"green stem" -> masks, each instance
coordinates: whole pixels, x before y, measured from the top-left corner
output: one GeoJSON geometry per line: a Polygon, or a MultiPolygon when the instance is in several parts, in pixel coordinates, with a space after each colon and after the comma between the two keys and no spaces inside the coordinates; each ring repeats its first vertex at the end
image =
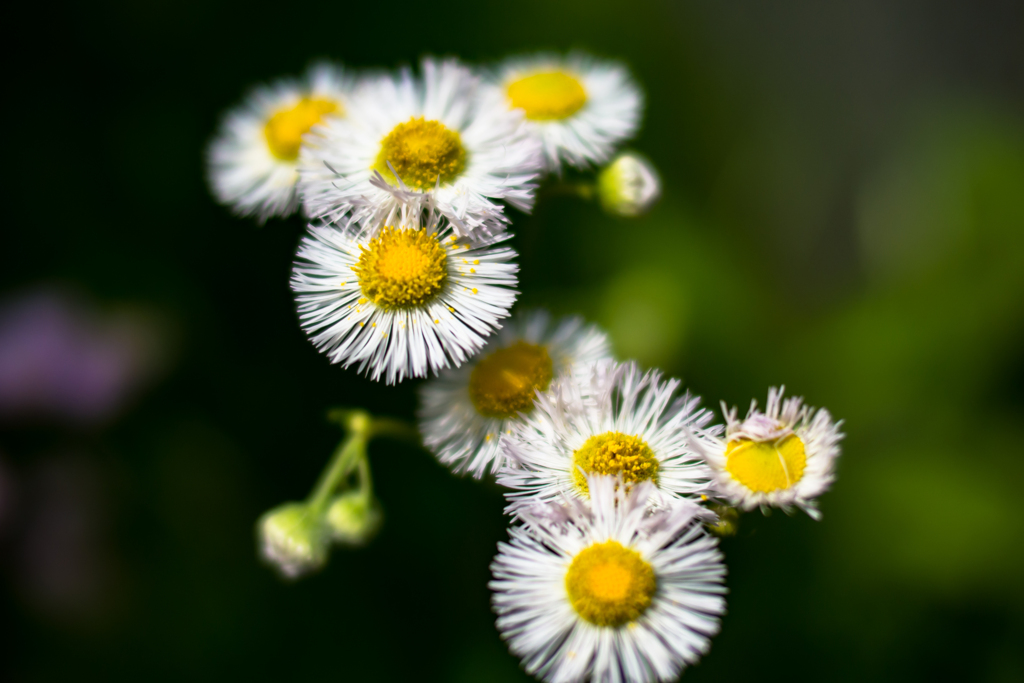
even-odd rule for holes
{"type": "Polygon", "coordinates": [[[339,422],[345,427],[348,433],[339,445],[307,500],[311,514],[319,514],[323,511],[339,484],[351,472],[354,467],[366,461],[366,447],[371,434],[372,421],[369,415],[362,410],[331,410],[328,416],[331,420],[339,422]]]}
{"type": "Polygon", "coordinates": [[[367,501],[372,495],[372,481],[367,454],[367,447],[371,438],[378,436],[402,440],[421,447],[420,435],[415,426],[401,420],[390,418],[374,418],[368,413],[360,409],[335,408],[328,411],[328,419],[341,425],[346,431],[346,435],[337,448],[307,500],[311,514],[317,515],[323,512],[338,487],[353,470],[358,470],[359,492],[367,501]]]}
{"type": "Polygon", "coordinates": [[[576,196],[586,200],[592,199],[595,195],[596,187],[594,183],[586,182],[556,182],[549,185],[543,186],[540,192],[545,196],[576,196]]]}
{"type": "Polygon", "coordinates": [[[392,418],[373,418],[372,433],[374,437],[379,436],[407,442],[417,446],[422,447],[419,431],[415,426],[404,421],[392,418]]]}
{"type": "Polygon", "coordinates": [[[373,488],[372,478],[368,461],[368,458],[364,456],[358,463],[358,471],[360,482],[360,495],[363,501],[367,503],[371,500],[373,488]]]}

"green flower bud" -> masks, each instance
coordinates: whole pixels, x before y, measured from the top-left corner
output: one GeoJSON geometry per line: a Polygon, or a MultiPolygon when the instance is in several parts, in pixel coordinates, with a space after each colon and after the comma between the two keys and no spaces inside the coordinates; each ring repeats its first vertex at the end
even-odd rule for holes
{"type": "Polygon", "coordinates": [[[739,524],[739,513],[735,508],[722,505],[713,505],[708,508],[718,515],[717,520],[707,525],[708,531],[714,535],[721,537],[728,537],[737,535],[739,524]]]}
{"type": "Polygon", "coordinates": [[[335,497],[329,507],[326,516],[326,524],[334,541],[346,545],[359,546],[370,540],[380,528],[383,518],[381,507],[375,499],[368,499],[359,491],[353,491],[335,497]]]}
{"type": "Polygon", "coordinates": [[[263,515],[257,525],[257,529],[260,552],[265,561],[276,569],[286,578],[295,579],[321,568],[327,560],[329,541],[328,532],[321,518],[314,516],[305,503],[287,503],[271,510],[263,515]]]}
{"type": "Polygon", "coordinates": [[[656,169],[643,157],[634,152],[623,152],[599,173],[597,180],[597,192],[601,205],[606,211],[615,215],[630,217],[637,216],[647,211],[659,197],[661,185],[656,169]]]}

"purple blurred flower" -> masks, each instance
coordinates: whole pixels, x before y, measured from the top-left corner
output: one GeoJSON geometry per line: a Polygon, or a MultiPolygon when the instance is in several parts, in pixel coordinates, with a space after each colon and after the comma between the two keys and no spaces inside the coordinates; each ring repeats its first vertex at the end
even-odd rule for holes
{"type": "Polygon", "coordinates": [[[158,355],[151,323],[140,316],[102,314],[68,294],[41,290],[0,304],[0,418],[46,417],[86,424],[101,422],[117,413],[141,382],[151,376],[158,355]]]}

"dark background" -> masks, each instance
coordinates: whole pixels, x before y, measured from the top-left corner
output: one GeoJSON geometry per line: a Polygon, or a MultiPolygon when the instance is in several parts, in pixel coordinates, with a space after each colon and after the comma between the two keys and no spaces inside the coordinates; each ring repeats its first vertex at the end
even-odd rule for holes
{"type": "Polygon", "coordinates": [[[544,199],[533,216],[514,215],[524,304],[585,314],[611,331],[618,354],[684,378],[714,408],[720,399],[743,407],[778,382],[847,421],[838,482],[822,500],[823,518],[746,515],[738,536],[723,543],[730,572],[729,612],[709,654],[684,680],[1024,680],[1024,44],[1024,6],[1011,1],[711,2],[327,3],[160,2],[41,4],[8,16],[5,79],[5,217],[0,244],[0,307],[46,293],[137,329],[145,362],[131,400],[102,421],[69,421],[34,414],[0,417],[0,563],[5,681],[167,679],[512,681],[526,678],[497,635],[489,607],[488,565],[505,528],[499,488],[451,476],[422,451],[380,441],[370,451],[387,525],[369,548],[335,552],[326,571],[294,585],[281,582],[254,557],[253,521],[268,507],[306,495],[340,434],[323,417],[328,405],[359,405],[385,415],[412,416],[416,382],[389,389],[332,366],[302,337],[286,281],[302,225],[298,218],[258,227],[216,205],[205,190],[202,154],[221,113],[257,82],[299,72],[315,57],[331,57],[354,67],[395,66],[429,52],[485,62],[528,50],[581,48],[628,63],[648,95],[644,127],[632,146],[649,155],[662,173],[665,197],[643,220],[617,220],[572,197],[544,199]]]}

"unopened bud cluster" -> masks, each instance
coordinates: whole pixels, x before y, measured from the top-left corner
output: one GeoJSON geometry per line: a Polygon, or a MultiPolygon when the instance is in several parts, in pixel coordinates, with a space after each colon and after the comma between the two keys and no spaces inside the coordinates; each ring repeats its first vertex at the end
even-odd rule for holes
{"type": "Polygon", "coordinates": [[[379,503],[361,492],[354,491],[336,496],[326,510],[319,510],[309,503],[299,502],[287,503],[269,511],[260,520],[257,526],[260,553],[264,560],[286,578],[296,579],[320,569],[326,564],[331,543],[349,546],[362,546],[375,535],[381,526],[382,515],[379,503]]]}

